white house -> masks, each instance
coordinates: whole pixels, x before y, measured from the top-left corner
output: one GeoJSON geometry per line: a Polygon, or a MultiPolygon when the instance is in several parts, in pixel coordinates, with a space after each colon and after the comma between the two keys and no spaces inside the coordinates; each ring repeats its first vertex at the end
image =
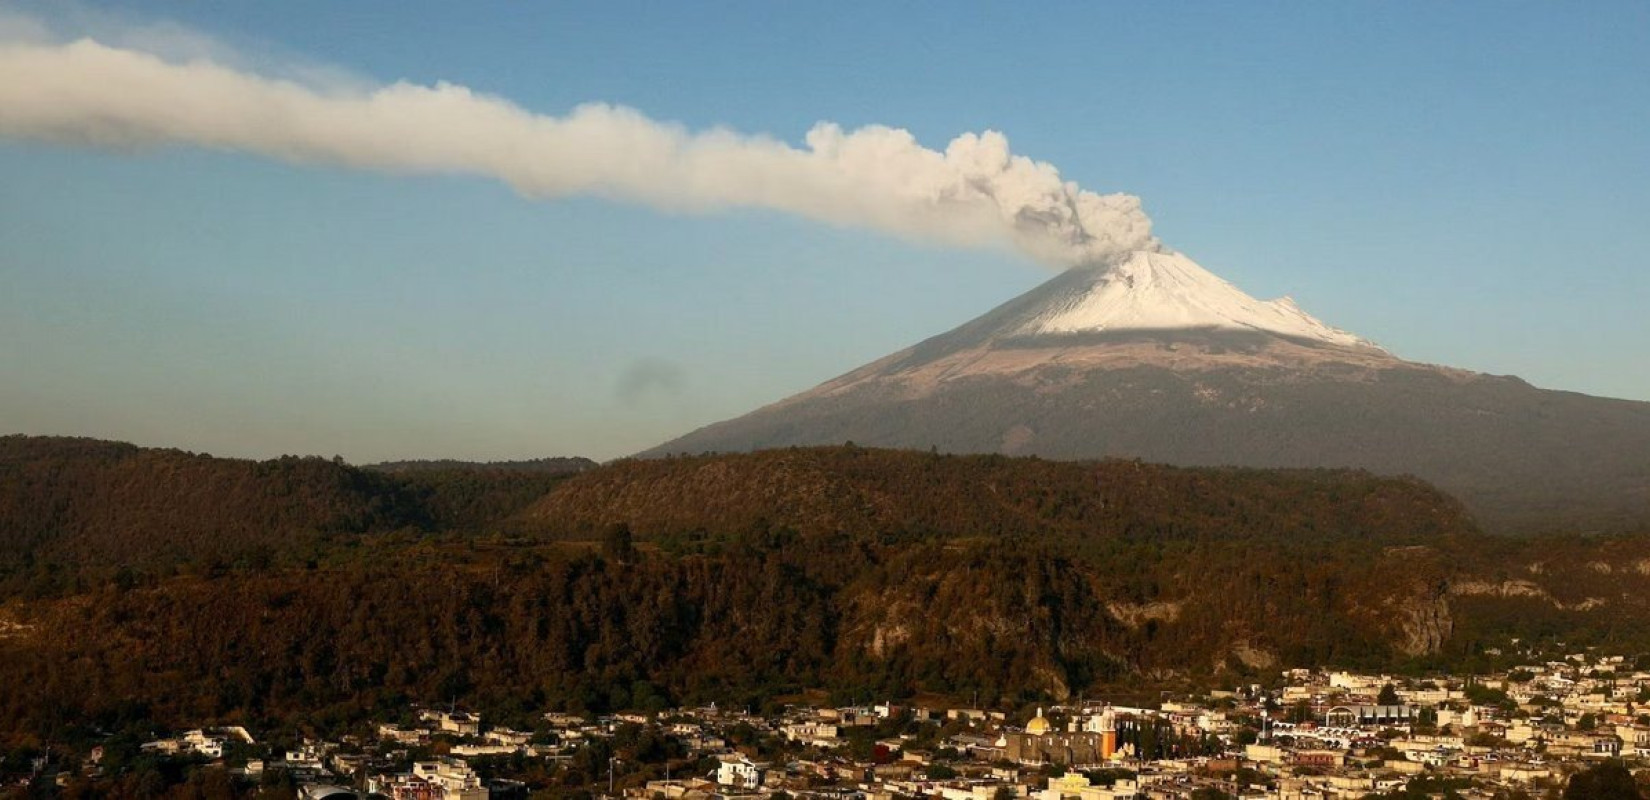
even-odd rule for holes
{"type": "Polygon", "coordinates": [[[717,781],[720,785],[740,789],[755,790],[760,788],[764,779],[767,765],[754,762],[741,755],[721,756],[717,774],[717,781]]]}

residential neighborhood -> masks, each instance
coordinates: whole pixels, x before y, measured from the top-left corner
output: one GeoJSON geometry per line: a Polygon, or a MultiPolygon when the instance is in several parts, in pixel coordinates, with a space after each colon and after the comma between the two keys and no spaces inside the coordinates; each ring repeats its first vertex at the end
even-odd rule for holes
{"type": "MultiPolygon", "coordinates": [[[[950,800],[1103,800],[1231,797],[1286,800],[1361,798],[1416,789],[1433,796],[1504,798],[1545,796],[1576,773],[1604,765],[1633,770],[1650,764],[1650,663],[1579,653],[1485,675],[1412,677],[1330,670],[1288,669],[1274,680],[1133,704],[1081,697],[1015,711],[929,703],[791,704],[759,711],[709,706],[603,716],[545,711],[530,729],[492,724],[481,715],[457,708],[420,707],[337,740],[306,739],[278,750],[243,727],[204,727],[143,742],[141,753],[221,771],[233,782],[286,787],[303,799],[381,797],[397,800],[510,800],[540,795],[679,800],[705,798],[809,797],[856,800],[928,797],[950,800]]],[[[49,755],[37,761],[29,778],[67,787],[101,772],[106,759],[101,747],[79,760],[49,755]]]]}

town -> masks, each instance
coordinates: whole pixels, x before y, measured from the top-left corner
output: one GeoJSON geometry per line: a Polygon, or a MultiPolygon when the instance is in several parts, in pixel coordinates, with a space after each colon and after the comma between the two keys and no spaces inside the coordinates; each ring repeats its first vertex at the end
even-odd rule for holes
{"type": "MultiPolygon", "coordinates": [[[[335,740],[306,739],[289,747],[274,747],[243,727],[200,728],[141,743],[139,757],[190,769],[195,780],[233,792],[238,785],[313,800],[375,796],[406,800],[511,800],[533,796],[629,797],[639,800],[756,797],[888,800],[898,797],[933,797],[948,800],[1183,798],[1259,798],[1331,800],[1416,791],[1428,796],[1507,798],[1549,796],[1578,772],[1614,770],[1630,779],[1633,766],[1650,764],[1650,659],[1574,654],[1489,675],[1410,677],[1298,668],[1278,674],[1270,686],[1254,684],[1164,700],[1149,707],[1078,698],[1016,712],[935,704],[788,705],[762,710],[705,707],[600,716],[544,712],[530,729],[501,726],[454,707],[418,707],[335,740]]],[[[13,784],[71,788],[103,777],[117,759],[101,745],[78,759],[44,753],[13,784]]]]}

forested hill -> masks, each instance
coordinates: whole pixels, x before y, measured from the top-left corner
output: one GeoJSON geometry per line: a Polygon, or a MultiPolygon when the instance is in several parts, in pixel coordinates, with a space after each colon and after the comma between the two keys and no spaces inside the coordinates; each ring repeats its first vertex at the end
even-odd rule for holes
{"type": "Polygon", "coordinates": [[[609,527],[624,522],[642,539],[720,536],[770,528],[809,534],[846,534],[875,543],[964,538],[1205,538],[1272,536],[1311,542],[1373,537],[1384,543],[1428,543],[1474,530],[1458,503],[1420,481],[1375,477],[1358,471],[1282,471],[1173,468],[1123,461],[1080,463],[836,447],[622,462],[586,470],[579,459],[554,460],[576,470],[441,466],[443,461],[397,471],[354,467],[338,460],[291,456],[260,462],[86,439],[0,436],[0,573],[23,562],[145,567],[178,563],[216,564],[288,562],[330,542],[386,531],[474,533],[502,530],[557,540],[597,540],[609,527]]]}
{"type": "Polygon", "coordinates": [[[1384,669],[1480,663],[1515,637],[1621,649],[1650,647],[1650,537],[1508,539],[1482,536],[1456,502],[1421,482],[1352,472],[1178,469],[1127,462],[1079,463],[838,448],[618,463],[574,475],[468,469],[381,473],[315,457],[245,461],[87,440],[0,438],[0,686],[30,688],[0,695],[0,738],[96,739],[96,731],[191,727],[221,721],[342,728],[417,702],[457,702],[501,719],[533,719],[546,708],[609,709],[716,700],[753,703],[810,687],[896,698],[932,691],[1006,704],[1142,681],[1262,680],[1286,666],[1364,666],[1384,669]]]}
{"type": "Polygon", "coordinates": [[[187,562],[201,564],[265,563],[322,546],[326,541],[367,533],[405,529],[424,531],[478,528],[513,515],[548,491],[565,472],[478,469],[423,469],[399,475],[361,469],[334,459],[289,456],[263,461],[221,458],[171,449],[153,449],[91,438],[0,436],[0,578],[24,564],[88,567],[146,567],[187,562]]]}
{"type": "Polygon", "coordinates": [[[1067,536],[1098,537],[1122,535],[1168,539],[1272,536],[1305,540],[1377,539],[1385,543],[1425,543],[1476,530],[1459,503],[1420,480],[1378,477],[1355,470],[1268,470],[1165,467],[1132,461],[1070,462],[986,455],[956,456],[847,446],[763,451],[755,453],[622,461],[566,481],[526,511],[523,520],[559,537],[587,539],[620,522],[643,539],[771,526],[811,534],[843,532],[884,542],[935,538],[1067,536]]]}
{"type": "Polygon", "coordinates": [[[284,458],[258,462],[85,439],[9,436],[0,439],[0,563],[21,558],[82,564],[123,563],[220,558],[289,545],[293,539],[417,525],[422,512],[404,488],[388,478],[320,458],[284,458]]]}

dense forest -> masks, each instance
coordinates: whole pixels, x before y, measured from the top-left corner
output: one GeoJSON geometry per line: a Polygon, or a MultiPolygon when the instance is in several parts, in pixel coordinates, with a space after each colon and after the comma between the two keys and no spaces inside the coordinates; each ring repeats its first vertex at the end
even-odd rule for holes
{"type": "Polygon", "coordinates": [[[520,515],[548,535],[583,539],[621,521],[643,536],[664,537],[699,530],[741,530],[766,522],[810,534],[838,532],[884,542],[979,537],[1099,540],[1120,537],[1157,540],[1254,538],[1263,537],[1304,541],[1378,539],[1385,543],[1428,543],[1475,530],[1459,503],[1419,481],[1346,470],[1260,470],[1164,467],[1132,461],[1073,462],[999,456],[953,456],[846,446],[837,448],[795,448],[746,454],[622,461],[574,478],[520,515]]]}
{"type": "Polygon", "coordinates": [[[264,461],[250,461],[86,439],[0,436],[0,579],[57,574],[66,580],[125,570],[215,569],[233,565],[269,566],[307,560],[334,543],[351,544],[362,534],[391,531],[479,530],[515,514],[544,495],[572,471],[464,468],[387,471],[357,468],[336,459],[290,456],[264,461]]]}
{"type": "Polygon", "coordinates": [[[228,722],[339,727],[416,702],[461,702],[504,720],[551,708],[595,710],[718,700],[757,704],[804,689],[896,697],[934,691],[1009,703],[1123,686],[1274,677],[1282,666],[1331,664],[1406,669],[1483,665],[1509,637],[1562,639],[1575,644],[1650,650],[1641,623],[1650,591],[1650,537],[1503,539],[1482,536],[1458,503],[1423,483],[1356,472],[1177,469],[1130,462],[1080,463],[871,450],[851,446],[619,463],[574,474],[469,467],[383,472],[312,457],[245,461],[87,440],[0,437],[0,685],[32,688],[0,695],[0,738],[72,740],[91,731],[228,722]]]}

